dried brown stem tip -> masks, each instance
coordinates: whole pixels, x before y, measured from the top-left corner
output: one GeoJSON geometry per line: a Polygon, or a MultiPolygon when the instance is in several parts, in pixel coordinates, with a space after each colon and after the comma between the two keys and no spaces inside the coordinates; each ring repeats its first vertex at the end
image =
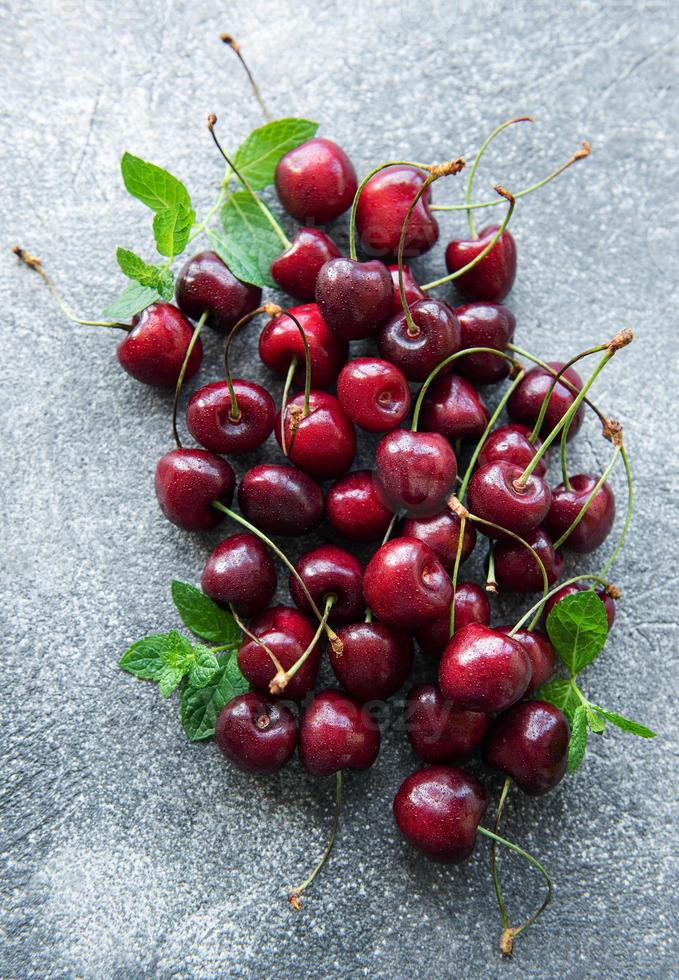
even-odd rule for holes
{"type": "Polygon", "coordinates": [[[459,173],[465,167],[466,163],[464,159],[460,157],[454,160],[431,166],[429,169],[430,176],[435,179],[442,177],[459,173]]]}
{"type": "Polygon", "coordinates": [[[503,197],[511,203],[515,203],[515,198],[510,192],[500,185],[495,185],[494,189],[499,195],[503,197]]]}
{"type": "Polygon", "coordinates": [[[618,447],[623,447],[623,429],[621,423],[615,420],[606,420],[603,427],[602,432],[603,436],[615,446],[618,447]]]}
{"type": "Polygon", "coordinates": [[[272,695],[277,695],[281,694],[287,685],[288,681],[288,677],[284,671],[278,671],[270,683],[269,690],[272,695]]]}
{"type": "Polygon", "coordinates": [[[611,583],[607,583],[604,589],[605,594],[616,600],[620,598],[622,594],[621,590],[618,587],[611,583]]]}
{"type": "Polygon", "coordinates": [[[302,904],[296,892],[292,892],[289,896],[289,902],[292,907],[295,911],[300,911],[302,907],[302,904]]]}
{"type": "Polygon", "coordinates": [[[584,140],[580,149],[573,154],[572,160],[575,161],[588,157],[591,153],[591,146],[588,140],[584,140]]]}
{"type": "Polygon", "coordinates": [[[485,587],[485,591],[491,594],[498,594],[498,587],[496,581],[487,581],[485,587]]]}
{"type": "Polygon", "coordinates": [[[217,122],[217,118],[215,114],[211,113],[208,117],[208,129],[212,131],[217,122]]]}
{"type": "Polygon", "coordinates": [[[342,641],[339,637],[334,631],[330,631],[328,634],[330,644],[334,652],[337,656],[341,656],[343,653],[343,645],[342,641]]]}
{"type": "Polygon", "coordinates": [[[13,246],[12,251],[19,259],[21,261],[29,267],[39,271],[43,267],[40,259],[32,255],[19,246],[13,246]]]}
{"type": "Polygon", "coordinates": [[[265,303],[262,307],[262,311],[271,317],[277,316],[283,313],[283,309],[276,304],[272,303],[265,303]]]}
{"type": "Polygon", "coordinates": [[[467,519],[470,517],[470,513],[455,496],[451,496],[447,501],[447,504],[451,511],[457,515],[460,519],[464,518],[467,519]]]}
{"type": "Polygon", "coordinates": [[[617,334],[608,342],[607,347],[610,352],[614,353],[618,350],[626,346],[632,342],[635,337],[631,328],[625,328],[617,334]]]}
{"type": "Polygon", "coordinates": [[[238,42],[233,38],[233,36],[227,33],[219,34],[219,39],[223,42],[231,47],[236,53],[240,53],[240,46],[238,42]]]}
{"type": "Polygon", "coordinates": [[[510,928],[506,928],[502,934],[500,941],[500,949],[503,956],[511,958],[513,950],[514,930],[510,928]]]}

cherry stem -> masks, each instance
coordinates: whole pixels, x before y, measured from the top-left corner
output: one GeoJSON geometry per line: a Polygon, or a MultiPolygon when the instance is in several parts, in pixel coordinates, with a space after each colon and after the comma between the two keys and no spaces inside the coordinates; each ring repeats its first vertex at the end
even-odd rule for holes
{"type": "Polygon", "coordinates": [[[562,481],[566,490],[570,492],[572,488],[568,470],[567,453],[567,433],[565,429],[562,432],[560,443],[560,459],[562,474],[562,481]]]}
{"type": "Polygon", "coordinates": [[[233,421],[238,421],[241,416],[238,405],[229,364],[229,354],[231,345],[236,335],[244,325],[260,314],[265,313],[271,316],[277,315],[283,312],[280,307],[273,304],[267,303],[250,312],[241,318],[233,327],[226,338],[223,355],[225,378],[229,389],[231,404],[229,413],[230,417],[233,421]]]}
{"type": "Polygon", "coordinates": [[[485,590],[492,594],[497,594],[498,590],[498,584],[495,575],[495,542],[490,540],[488,551],[488,568],[487,572],[485,590]]]}
{"type": "MultiPolygon", "coordinates": [[[[286,429],[286,414],[289,395],[298,362],[296,357],[292,357],[287,372],[282,395],[281,406],[280,428],[281,446],[283,454],[287,457],[289,453],[289,448],[287,444],[286,429]]],[[[294,431],[290,443],[290,449],[294,438],[294,431]]]]}
{"type": "Polygon", "coordinates": [[[452,578],[453,595],[451,600],[449,636],[452,638],[455,628],[455,597],[457,581],[463,548],[467,517],[463,515],[460,517],[459,536],[457,546],[452,578]]]}
{"type": "Polygon", "coordinates": [[[509,206],[501,224],[493,236],[488,243],[479,254],[462,268],[445,276],[419,287],[424,291],[428,291],[455,280],[469,271],[485,258],[487,254],[491,251],[504,232],[510,220],[514,210],[516,202],[514,196],[499,185],[495,187],[496,192],[509,201],[509,206]]]}
{"type": "Polygon", "coordinates": [[[279,666],[279,672],[270,683],[270,693],[274,695],[278,695],[282,693],[290,680],[304,664],[313,651],[326,627],[329,616],[337,598],[334,594],[330,594],[326,597],[325,605],[322,618],[319,623],[317,630],[309,644],[303,653],[293,665],[286,671],[279,666]]]}
{"type": "Polygon", "coordinates": [[[608,465],[575,518],[570,525],[553,545],[554,549],[561,547],[583,518],[591,505],[596,495],[611,474],[614,468],[622,448],[618,445],[615,447],[613,455],[608,465]]]}
{"type": "Polygon", "coordinates": [[[619,553],[626,537],[630,526],[633,508],[633,481],[631,467],[628,455],[624,446],[620,445],[620,453],[625,469],[628,487],[628,503],[624,525],[617,543],[612,553],[599,573],[602,578],[606,576],[619,553]]]}
{"type": "Polygon", "coordinates": [[[562,589],[572,584],[582,581],[589,580],[597,583],[601,585],[605,588],[609,585],[601,576],[589,573],[585,573],[573,577],[563,582],[557,583],[547,594],[542,596],[517,622],[508,635],[512,638],[520,628],[535,614],[537,619],[528,626],[529,630],[534,629],[538,619],[546,602],[554,595],[562,589]]]}
{"type": "MultiPolygon", "coordinates": [[[[523,349],[518,347],[512,343],[507,343],[507,349],[519,356],[523,357],[542,368],[547,372],[554,376],[558,373],[557,369],[551,367],[548,363],[529,352],[523,349]]],[[[607,424],[608,419],[589,398],[586,398],[582,401],[597,415],[603,427],[607,424]]],[[[574,394],[578,394],[580,389],[567,378],[561,377],[561,384],[565,386],[574,394]]]]}
{"type": "Polygon", "coordinates": [[[326,863],[332,851],[336,839],[341,809],[342,787],[342,771],[338,769],[336,773],[335,798],[335,804],[333,821],[329,839],[318,863],[311,873],[302,884],[291,890],[289,897],[290,904],[297,912],[301,907],[300,897],[313,882],[326,863]]]}
{"type": "Polygon", "coordinates": [[[242,53],[239,43],[228,33],[220,34],[220,40],[229,46],[238,58],[245,71],[251,87],[267,122],[272,121],[272,116],[250,69],[242,53]]]}
{"type": "Polygon", "coordinates": [[[586,350],[576,355],[558,369],[554,375],[547,391],[542,401],[537,419],[531,432],[528,437],[528,441],[533,444],[537,441],[552,395],[557,385],[567,370],[568,370],[579,361],[593,354],[607,349],[607,344],[601,344],[586,350]]]}
{"type": "Polygon", "coordinates": [[[466,189],[465,204],[467,207],[467,218],[470,232],[473,239],[478,239],[478,235],[475,228],[473,217],[473,212],[470,206],[472,199],[473,181],[480,162],[486,150],[490,144],[503,130],[512,125],[519,122],[532,122],[535,120],[530,116],[524,116],[510,119],[502,123],[492,131],[482,144],[477,153],[469,173],[466,189]]]}
{"type": "Polygon", "coordinates": [[[220,153],[237,178],[256,204],[273,229],[279,239],[286,250],[291,247],[291,243],[280,225],[271,212],[254,190],[247,179],[241,174],[227,155],[221,145],[214,130],[218,118],[212,113],[208,118],[208,128],[215,144],[220,153]]]}
{"type": "Polygon", "coordinates": [[[510,537],[520,543],[531,552],[539,566],[543,580],[543,594],[545,598],[549,589],[549,584],[545,567],[540,557],[533,547],[523,538],[514,532],[495,523],[488,521],[473,514],[469,514],[469,518],[474,522],[482,524],[486,526],[491,527],[505,535],[510,537]]]}
{"type": "Polygon", "coordinates": [[[229,609],[237,625],[246,636],[257,644],[262,649],[265,651],[271,660],[277,672],[282,672],[283,668],[280,662],[273,652],[264,641],[249,630],[240,618],[233,604],[229,602],[229,609]]]}
{"type": "Polygon", "coordinates": [[[202,314],[195,327],[187,348],[176,384],[172,408],[172,430],[175,443],[178,449],[182,449],[182,444],[179,436],[177,422],[177,413],[179,400],[187,368],[192,352],[208,316],[207,310],[202,314]]]}
{"type": "MultiPolygon", "coordinates": [[[[509,928],[509,920],[505,904],[502,895],[499,877],[497,869],[497,842],[493,840],[491,846],[491,870],[494,887],[505,931],[509,928]]],[[[510,776],[506,776],[498,803],[494,826],[494,833],[499,834],[502,813],[504,808],[505,802],[513,782],[510,776]]]]}

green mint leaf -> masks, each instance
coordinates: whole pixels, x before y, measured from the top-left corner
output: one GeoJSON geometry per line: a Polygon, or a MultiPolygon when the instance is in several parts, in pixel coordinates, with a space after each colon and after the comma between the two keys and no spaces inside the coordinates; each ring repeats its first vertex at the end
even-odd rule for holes
{"type": "Polygon", "coordinates": [[[582,762],[585,754],[587,741],[587,720],[585,707],[581,704],[575,712],[571,731],[571,735],[568,748],[568,754],[567,769],[569,773],[573,773],[578,769],[582,762]]]}
{"type": "Polygon", "coordinates": [[[189,671],[188,678],[188,684],[192,687],[197,689],[206,686],[219,666],[219,662],[213,652],[208,648],[200,644],[196,644],[194,648],[194,661],[189,671]]]}
{"type": "Polygon", "coordinates": [[[168,663],[169,658],[186,643],[190,646],[186,638],[176,631],[170,633],[151,635],[139,640],[132,644],[119,661],[119,666],[127,672],[142,679],[158,681],[168,663]]]}
{"type": "Polygon", "coordinates": [[[188,241],[191,229],[195,221],[195,211],[181,203],[179,203],[171,207],[164,208],[156,213],[153,220],[153,228],[157,249],[161,255],[172,258],[182,253],[188,241]]]}
{"type": "Polygon", "coordinates": [[[129,193],[156,212],[182,204],[188,211],[191,207],[190,197],[184,185],[176,178],[164,169],[126,152],[121,159],[121,168],[124,184],[129,193]]]}
{"type": "Polygon", "coordinates": [[[612,724],[622,730],[644,738],[653,738],[657,736],[657,733],[645,726],[615,713],[607,711],[594,704],[593,708],[612,724]]]}
{"type": "Polygon", "coordinates": [[[102,316],[117,322],[127,322],[134,316],[161,298],[160,292],[155,288],[142,286],[138,283],[134,282],[126,286],[119,296],[102,311],[102,316]]]}
{"type": "Polygon", "coordinates": [[[180,701],[181,706],[180,711],[181,722],[189,739],[199,740],[211,737],[214,733],[216,719],[225,705],[236,696],[246,692],[250,686],[239,670],[235,653],[228,656],[214,673],[208,683],[202,687],[196,688],[189,684],[182,691],[180,701]]]}
{"type": "Polygon", "coordinates": [[[156,266],[150,265],[132,251],[120,247],[116,249],[116,258],[121,271],[129,278],[134,280],[143,286],[158,288],[160,276],[156,266]]]}
{"type": "Polygon", "coordinates": [[[587,723],[590,731],[596,734],[601,734],[604,732],[606,725],[604,718],[599,715],[590,705],[586,709],[587,723]]]}
{"type": "Polygon", "coordinates": [[[166,666],[163,671],[159,679],[159,690],[162,696],[166,698],[179,686],[185,674],[184,667],[178,667],[166,666]]]}
{"type": "Polygon", "coordinates": [[[593,591],[588,590],[568,596],[553,607],[547,619],[546,626],[549,637],[561,659],[565,664],[573,677],[593,661],[605,644],[608,633],[607,620],[603,603],[593,591]]]}
{"type": "Polygon", "coordinates": [[[187,637],[173,629],[169,635],[172,639],[172,643],[165,649],[161,655],[162,662],[166,666],[182,670],[186,673],[195,660],[194,653],[191,643],[187,637]]]}
{"type": "Polygon", "coordinates": [[[162,298],[166,301],[172,301],[174,294],[174,275],[171,269],[167,268],[160,268],[160,278],[158,287],[162,298]]]}
{"type": "Polygon", "coordinates": [[[581,702],[570,680],[558,678],[550,681],[544,685],[538,692],[537,697],[553,704],[564,712],[570,724],[572,725],[574,716],[581,702]]]}
{"type": "Polygon", "coordinates": [[[276,166],[284,154],[314,136],[318,128],[318,123],[299,118],[285,118],[270,122],[250,133],[239,147],[233,157],[234,166],[248,181],[254,189],[262,189],[273,182],[276,166]]]}
{"type": "Polygon", "coordinates": [[[249,193],[245,191],[237,191],[230,195],[221,212],[223,231],[211,231],[210,236],[215,250],[237,278],[257,286],[274,285],[270,270],[271,262],[283,252],[281,242],[267,219],[249,193]]]}
{"type": "Polygon", "coordinates": [[[240,644],[241,633],[230,613],[224,610],[193,585],[174,580],[171,588],[173,600],[183,622],[191,632],[202,639],[221,646],[235,648],[240,644]]]}

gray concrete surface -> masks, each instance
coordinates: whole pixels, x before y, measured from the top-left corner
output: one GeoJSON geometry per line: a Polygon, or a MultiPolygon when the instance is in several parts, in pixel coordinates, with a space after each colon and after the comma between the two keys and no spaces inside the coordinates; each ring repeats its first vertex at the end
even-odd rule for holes
{"type": "MultiPolygon", "coordinates": [[[[679,293],[677,174],[677,6],[666,2],[360,2],[348,3],[120,1],[6,0],[0,7],[0,90],[2,94],[2,465],[2,834],[3,893],[0,974],[7,977],[79,976],[666,977],[679,975],[676,940],[676,637],[676,312],[679,293]],[[509,115],[534,112],[539,123],[504,136],[479,175],[481,189],[501,180],[511,188],[542,174],[587,136],[595,150],[591,160],[516,211],[520,274],[511,299],[522,343],[548,356],[569,355],[631,323],[638,342],[616,359],[597,387],[597,398],[623,421],[637,479],[637,505],[631,538],[613,576],[624,592],[610,645],[586,678],[592,697],[656,728],[662,736],[651,744],[612,731],[591,748],[585,768],[544,800],[513,799],[506,831],[542,857],[557,881],[554,908],[519,942],[513,963],[502,963],[497,952],[498,921],[483,842],[470,863],[452,871],[420,861],[397,837],[390,810],[393,791],[415,762],[400,733],[388,733],[375,771],[349,780],[339,846],[330,866],[298,916],[287,908],[286,894],[322,846],[330,816],[331,786],[305,777],[296,765],[270,781],[254,781],[226,767],[213,744],[189,745],[178,724],[176,703],[118,671],[115,661],[131,640],[176,625],[168,590],[172,576],[195,581],[218,535],[189,538],[163,521],[153,497],[155,459],[170,446],[169,397],[140,387],[117,368],[113,336],[64,322],[35,276],[19,267],[7,247],[19,241],[42,257],[75,308],[96,314],[122,284],[113,262],[115,245],[149,248],[148,214],[122,192],[117,163],[124,148],[163,164],[184,178],[203,211],[221,171],[205,130],[207,112],[216,111],[230,146],[261,120],[238,66],[215,38],[224,29],[240,38],[276,114],[307,114],[348,150],[360,170],[397,155],[432,161],[471,151],[490,127],[509,115]]],[[[538,883],[514,861],[503,861],[515,918],[539,899],[538,883]]],[[[602,464],[608,450],[590,421],[573,450],[582,468],[602,464]]],[[[270,382],[256,361],[254,331],[238,351],[242,372],[270,382]]],[[[218,375],[217,344],[210,341],[201,380],[218,375]]],[[[437,187],[437,200],[459,199],[461,184],[437,187]]],[[[465,225],[443,218],[444,240],[465,225]]],[[[423,264],[441,268],[441,247],[423,264]]]]}

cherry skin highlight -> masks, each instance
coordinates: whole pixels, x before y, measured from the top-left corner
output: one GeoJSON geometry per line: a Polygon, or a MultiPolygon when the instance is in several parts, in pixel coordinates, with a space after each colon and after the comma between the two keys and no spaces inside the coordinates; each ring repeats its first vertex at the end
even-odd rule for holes
{"type": "Polygon", "coordinates": [[[555,787],[562,779],[566,771],[570,732],[568,723],[561,710],[546,701],[528,700],[515,705],[495,720],[487,736],[483,752],[484,762],[493,768],[499,769],[511,777],[524,792],[530,795],[542,795],[555,787]]]}
{"type": "Polygon", "coordinates": [[[328,261],[319,272],[316,285],[316,302],[329,327],[338,339],[346,341],[361,339],[370,336],[391,316],[393,290],[391,277],[385,265],[377,260],[362,262],[348,258],[341,257],[328,261]]]}
{"type": "MultiPolygon", "coordinates": [[[[401,536],[418,538],[433,550],[447,571],[452,574],[458,549],[461,520],[448,507],[428,517],[422,518],[406,518],[401,525],[401,536]]],[[[465,524],[463,544],[460,559],[461,563],[467,559],[473,550],[477,537],[474,525],[469,520],[465,524]]]]}
{"type": "MultiPolygon", "coordinates": [[[[543,591],[544,583],[541,570],[532,552],[519,542],[511,538],[504,538],[496,543],[494,554],[495,568],[495,578],[499,586],[504,590],[519,593],[529,593],[543,591]]],[[[560,551],[555,551],[551,539],[542,527],[538,527],[526,533],[525,540],[537,554],[544,565],[548,584],[551,588],[558,580],[563,570],[563,557],[560,551]]]]}
{"type": "MultiPolygon", "coordinates": [[[[333,384],[347,356],[347,345],[332,335],[315,302],[289,308],[289,312],[296,317],[305,335],[310,349],[311,371],[311,383],[314,388],[323,389],[333,384]]],[[[303,341],[298,328],[291,318],[281,313],[273,318],[263,327],[259,342],[259,352],[262,362],[271,370],[282,376],[286,375],[294,357],[298,365],[293,377],[294,382],[299,388],[305,384],[305,353],[303,341]]]]}
{"type": "MultiPolygon", "coordinates": [[[[580,592],[589,590],[590,585],[582,583],[572,583],[561,588],[550,597],[545,604],[544,609],[544,617],[546,621],[553,607],[566,597],[580,592]]],[[[615,620],[615,600],[600,586],[596,586],[593,591],[600,599],[604,605],[608,623],[609,631],[613,625],[615,620]]]]}
{"type": "MultiPolygon", "coordinates": [[[[412,271],[409,266],[404,266],[403,270],[404,288],[406,296],[406,301],[409,306],[420,300],[427,299],[427,295],[421,288],[415,279],[412,271]]],[[[397,264],[387,266],[391,275],[393,284],[393,291],[392,314],[395,315],[402,312],[402,303],[400,294],[399,277],[399,266],[397,264]]]]}
{"type": "Polygon", "coordinates": [[[400,426],[410,411],[411,395],[407,379],[399,368],[387,361],[374,357],[360,357],[354,359],[344,366],[338,378],[337,394],[344,411],[354,423],[366,431],[385,432],[400,426]]]}
{"type": "MultiPolygon", "coordinates": [[[[396,258],[398,251],[402,228],[412,202],[424,183],[427,175],[416,168],[406,165],[396,165],[379,171],[364,186],[359,197],[356,214],[357,229],[363,248],[368,254],[379,257],[396,258]]],[[[432,248],[439,236],[438,223],[429,209],[431,201],[431,188],[427,188],[420,198],[410,217],[404,245],[403,256],[412,257],[420,255],[432,248]]]]}
{"type": "Polygon", "coordinates": [[[472,756],[486,734],[489,724],[487,716],[483,713],[456,709],[445,700],[439,688],[431,684],[421,684],[411,690],[406,700],[406,732],[413,750],[423,761],[431,764],[464,762],[472,756]]]}
{"type": "Polygon", "coordinates": [[[365,570],[363,581],[364,596],[367,604],[378,619],[392,626],[407,630],[415,629],[440,617],[450,606],[452,599],[452,587],[449,577],[431,549],[415,538],[398,538],[381,546],[372,557],[365,570]]]}
{"type": "MultiPolygon", "coordinates": [[[[193,334],[193,327],[186,317],[173,305],[166,303],[154,303],[133,317],[130,330],[117,346],[117,356],[120,364],[126,372],[140,382],[159,387],[174,387],[179,377],[184,359],[193,334]]],[[[199,369],[202,357],[202,344],[199,337],[194,346],[186,368],[185,379],[191,378],[199,369]]]]}
{"type": "MultiPolygon", "coordinates": [[[[579,553],[588,553],[599,547],[611,531],[615,516],[615,500],[613,491],[606,481],[598,490],[580,522],[564,541],[563,547],[579,553]]],[[[591,474],[578,474],[570,478],[572,489],[567,491],[563,483],[553,489],[551,506],[544,525],[555,540],[567,531],[594,490],[599,478],[591,474]]]]}
{"type": "MultiPolygon", "coordinates": [[[[456,289],[469,300],[477,300],[499,303],[507,296],[513,285],[516,272],[516,246],[513,238],[509,231],[505,230],[488,254],[475,266],[455,280],[456,289]]],[[[445,256],[448,273],[458,272],[479,255],[498,231],[499,226],[495,225],[483,229],[476,240],[453,240],[447,246],[445,256]]]]}
{"type": "Polygon", "coordinates": [[[251,691],[232,699],[221,711],[215,725],[215,739],[222,753],[241,770],[251,773],[266,775],[279,771],[288,763],[294,753],[297,740],[297,729],[294,717],[288,708],[251,691]]]}
{"type": "Polygon", "coordinates": [[[207,324],[219,332],[224,333],[233,327],[242,317],[251,312],[261,304],[262,289],[243,282],[235,277],[218,255],[212,251],[205,251],[194,256],[185,263],[177,277],[175,293],[177,304],[184,313],[193,320],[197,320],[208,310],[207,324]]]}
{"type": "Polygon", "coordinates": [[[380,733],[377,724],[359,702],[336,690],[327,690],[317,693],[305,709],[301,719],[299,737],[299,754],[301,763],[309,772],[319,776],[329,775],[346,769],[363,770],[370,768],[377,758],[380,746],[380,733]]]}
{"type": "Polygon", "coordinates": [[[464,627],[454,635],[443,652],[439,667],[439,685],[445,698],[460,708],[488,713],[504,710],[521,698],[531,682],[531,661],[523,646],[509,637],[484,625],[473,623],[464,627]]]}
{"type": "Polygon", "coordinates": [[[317,526],[323,515],[323,496],[321,488],[312,477],[293,467],[266,463],[251,468],[242,477],[238,493],[238,500],[241,512],[247,519],[261,530],[271,534],[294,535],[304,534],[317,526]]]}
{"type": "MultiPolygon", "coordinates": [[[[533,472],[522,489],[516,489],[515,482],[522,476],[523,468],[502,460],[486,463],[475,471],[468,485],[468,501],[471,512],[475,515],[523,537],[539,525],[548,513],[551,502],[551,490],[544,480],[533,472]]],[[[479,523],[479,530],[490,538],[503,537],[503,532],[479,523]]]]}
{"type": "Polygon", "coordinates": [[[177,526],[189,531],[209,530],[223,520],[224,515],[211,504],[216,500],[228,507],[231,503],[235,487],[234,471],[226,461],[206,450],[178,448],[165,454],[158,462],[155,475],[155,491],[161,510],[167,519],[177,526]]]}
{"type": "Polygon", "coordinates": [[[423,401],[420,419],[420,426],[422,430],[439,433],[452,442],[458,439],[478,439],[483,433],[489,421],[489,413],[485,404],[471,383],[465,379],[454,374],[444,374],[438,376],[431,385],[423,401]]]}
{"type": "Polygon", "coordinates": [[[249,533],[238,533],[219,543],[209,557],[203,571],[201,585],[203,592],[225,608],[232,604],[241,615],[249,616],[264,609],[274,597],[277,581],[276,570],[266,549],[259,539],[249,533]]]}
{"type": "Polygon", "coordinates": [[[460,346],[460,330],[457,318],[449,306],[441,301],[428,298],[414,303],[410,308],[410,315],[417,328],[411,333],[404,311],[400,312],[387,321],[378,333],[378,347],[381,357],[398,366],[408,380],[420,382],[425,380],[436,366],[447,357],[457,352],[460,346]]]}
{"type": "Polygon", "coordinates": [[[342,654],[338,654],[331,646],[329,650],[330,663],[339,682],[348,693],[359,701],[385,700],[391,696],[403,685],[410,673],[413,661],[413,642],[408,634],[382,623],[357,622],[340,628],[338,634],[343,646],[342,654]]]}
{"type": "MultiPolygon", "coordinates": [[[[274,654],[284,670],[290,669],[301,657],[310,645],[315,633],[315,625],[295,609],[280,605],[266,610],[250,621],[249,630],[256,637],[274,654]]],[[[263,693],[269,694],[269,685],[278,671],[266,650],[254,640],[245,635],[238,652],[238,666],[251,685],[263,693]]],[[[314,689],[319,666],[321,650],[320,643],[316,643],[309,656],[288,682],[282,693],[282,697],[300,701],[314,689]]]]}
{"type": "Polygon", "coordinates": [[[454,491],[457,473],[457,463],[454,451],[447,440],[437,433],[415,432],[400,428],[385,435],[377,447],[375,461],[375,476],[376,486],[382,502],[394,512],[405,509],[410,516],[426,517],[439,512],[445,501],[454,491]]]}
{"type": "MultiPolygon", "coordinates": [[[[460,325],[461,335],[460,349],[475,347],[490,347],[503,352],[514,336],[515,324],[515,317],[507,307],[495,303],[477,302],[456,307],[454,311],[460,325]]],[[[455,370],[461,375],[477,384],[494,384],[502,380],[509,374],[510,364],[506,359],[492,354],[479,352],[458,359],[455,363],[455,370]]]]}
{"type": "MultiPolygon", "coordinates": [[[[550,389],[554,376],[541,367],[536,367],[527,373],[510,397],[506,407],[509,415],[514,421],[533,427],[537,421],[543,400],[550,389]]],[[[544,439],[564,416],[575,400],[576,395],[565,385],[559,381],[554,387],[539,434],[544,439]]],[[[584,417],[584,405],[580,404],[570,424],[568,438],[572,438],[580,428],[584,417]]],[[[562,375],[578,389],[582,389],[582,382],[579,375],[572,367],[562,375]]],[[[548,363],[556,372],[563,368],[563,362],[553,361],[548,363]]]]}
{"type": "Polygon", "coordinates": [[[392,512],[381,502],[371,471],[364,470],[350,473],[336,481],[328,491],[326,499],[326,511],[328,520],[334,529],[344,537],[352,541],[373,541],[383,538],[392,518],[392,512]]]}
{"type": "MultiPolygon", "coordinates": [[[[556,664],[556,655],[553,647],[546,634],[539,630],[518,629],[513,636],[525,649],[531,661],[531,680],[526,695],[532,695],[550,679],[554,672],[556,664]]],[[[507,634],[511,631],[512,627],[508,625],[497,627],[499,631],[507,634]]]]}
{"type": "MultiPolygon", "coordinates": [[[[537,438],[534,444],[528,440],[531,430],[518,422],[502,426],[494,430],[489,436],[482,448],[477,461],[477,468],[481,468],[488,463],[501,460],[512,463],[524,469],[528,466],[541,446],[541,441],[537,438]]],[[[545,455],[539,461],[534,470],[534,474],[540,477],[544,477],[547,468],[545,455]]]]}
{"type": "MultiPolygon", "coordinates": [[[[305,553],[298,561],[295,566],[317,606],[322,611],[329,596],[334,596],[335,600],[329,618],[332,623],[341,623],[352,622],[362,615],[364,608],[362,589],[363,568],[357,558],[345,550],[334,545],[322,545],[305,553]]],[[[291,575],[289,584],[291,596],[296,605],[304,612],[308,613],[312,612],[308,599],[296,578],[291,575]]]]}
{"type": "MultiPolygon", "coordinates": [[[[346,472],[353,462],[356,450],[356,436],[353,424],[344,412],[337,398],[323,391],[317,390],[310,393],[308,415],[303,417],[304,394],[300,394],[291,399],[286,406],[285,419],[285,438],[289,459],[302,470],[322,480],[337,478],[346,472]]],[[[277,440],[281,446],[281,421],[279,412],[275,428],[277,440]]]]}
{"type": "Polygon", "coordinates": [[[271,262],[270,271],[276,284],[287,293],[295,298],[304,302],[310,302],[314,300],[316,282],[320,269],[329,259],[339,257],[341,253],[338,247],[330,237],[319,229],[311,228],[300,228],[296,233],[289,248],[271,262]]]}
{"type": "Polygon", "coordinates": [[[202,446],[213,452],[234,455],[251,451],[261,445],[273,431],[276,409],[271,397],[265,389],[253,382],[234,379],[233,384],[236,395],[238,416],[235,420],[231,414],[232,403],[230,390],[226,381],[214,382],[199,389],[192,395],[187,408],[187,426],[192,435],[202,446]]]}
{"type": "MultiPolygon", "coordinates": [[[[456,585],[454,596],[455,614],[454,627],[456,632],[472,622],[488,626],[490,622],[490,605],[487,595],[479,585],[469,582],[461,582],[456,585]]],[[[446,610],[439,618],[419,628],[415,634],[418,645],[429,656],[440,657],[450,640],[450,611],[446,610]]]]}
{"type": "Polygon", "coordinates": [[[345,152],[331,140],[315,137],[290,150],[278,162],[275,173],[275,188],[286,212],[303,224],[324,224],[338,217],[351,206],[358,184],[354,167],[345,152]]]}

